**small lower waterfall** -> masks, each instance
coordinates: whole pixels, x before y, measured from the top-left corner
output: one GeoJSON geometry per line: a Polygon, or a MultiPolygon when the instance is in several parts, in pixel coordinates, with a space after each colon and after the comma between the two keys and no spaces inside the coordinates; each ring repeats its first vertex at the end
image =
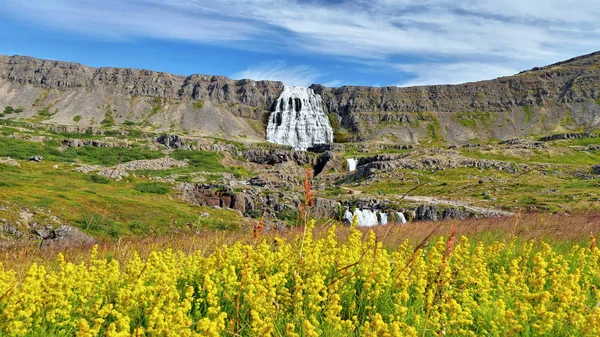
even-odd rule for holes
{"type": "Polygon", "coordinates": [[[397,221],[403,224],[406,224],[407,222],[407,221],[403,213],[401,212],[397,212],[396,215],[397,221]]]}
{"type": "Polygon", "coordinates": [[[379,218],[379,223],[382,225],[384,225],[388,223],[388,217],[387,213],[378,212],[379,218]]]}
{"type": "Polygon", "coordinates": [[[349,158],[347,159],[348,171],[350,172],[355,171],[357,166],[358,160],[353,158],[349,158]]]}
{"type": "Polygon", "coordinates": [[[358,226],[374,226],[380,224],[387,224],[387,220],[388,216],[387,213],[382,212],[378,211],[373,211],[368,209],[364,210],[356,209],[353,213],[348,210],[344,213],[344,219],[346,219],[351,223],[355,215],[357,216],[358,222],[358,226]]]}
{"type": "Polygon", "coordinates": [[[280,96],[275,105],[275,109],[270,115],[267,130],[267,140],[274,143],[293,146],[297,150],[305,150],[310,147],[319,144],[333,143],[333,131],[328,118],[323,109],[323,102],[321,96],[315,93],[312,89],[303,87],[285,86],[280,96]]]}

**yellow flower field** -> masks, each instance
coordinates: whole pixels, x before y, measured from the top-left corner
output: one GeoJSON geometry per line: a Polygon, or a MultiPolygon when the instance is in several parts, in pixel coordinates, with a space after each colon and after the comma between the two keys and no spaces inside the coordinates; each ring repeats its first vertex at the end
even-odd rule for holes
{"type": "Polygon", "coordinates": [[[294,239],[266,239],[254,245],[238,243],[222,247],[207,255],[199,251],[188,255],[170,250],[154,251],[144,261],[136,255],[121,263],[109,258],[99,258],[95,248],[87,261],[75,265],[61,255],[55,267],[32,264],[23,278],[0,266],[0,335],[18,336],[358,336],[600,336],[600,252],[594,241],[587,247],[574,247],[567,253],[559,253],[545,243],[472,243],[465,237],[456,238],[452,235],[415,246],[406,242],[391,250],[385,248],[373,232],[365,236],[355,228],[346,236],[338,235],[333,226],[322,239],[313,238],[311,221],[305,235],[299,235],[294,239]]]}

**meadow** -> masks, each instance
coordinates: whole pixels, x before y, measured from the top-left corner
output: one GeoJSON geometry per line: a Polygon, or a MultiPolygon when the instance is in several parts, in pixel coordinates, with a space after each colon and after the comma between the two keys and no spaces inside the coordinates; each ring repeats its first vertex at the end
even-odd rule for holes
{"type": "Polygon", "coordinates": [[[316,224],[311,220],[304,226],[290,231],[262,233],[258,222],[254,231],[205,231],[196,235],[105,241],[92,248],[41,252],[33,246],[0,253],[0,335],[44,336],[439,336],[597,336],[600,332],[600,251],[592,234],[600,229],[599,215],[581,214],[573,217],[523,214],[516,217],[402,225],[394,224],[370,229],[337,226],[331,221],[316,224]]]}

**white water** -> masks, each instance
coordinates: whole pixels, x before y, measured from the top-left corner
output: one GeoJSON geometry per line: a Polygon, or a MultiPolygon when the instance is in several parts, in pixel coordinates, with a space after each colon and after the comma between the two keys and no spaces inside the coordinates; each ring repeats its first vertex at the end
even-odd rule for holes
{"type": "Polygon", "coordinates": [[[382,225],[384,225],[388,223],[388,217],[387,213],[383,213],[379,212],[380,221],[378,222],[382,225]]]}
{"type": "Polygon", "coordinates": [[[295,148],[301,150],[305,150],[309,147],[318,144],[333,143],[333,130],[330,125],[328,117],[324,112],[322,98],[311,89],[302,87],[285,86],[277,102],[275,110],[270,115],[267,130],[267,140],[274,143],[293,146],[295,148]]]}
{"type": "Polygon", "coordinates": [[[358,226],[374,226],[380,224],[387,224],[387,213],[377,211],[365,210],[356,209],[354,214],[347,209],[344,215],[344,218],[351,222],[352,222],[354,216],[357,216],[358,220],[358,226]],[[378,213],[381,221],[378,220],[378,213]]]}
{"type": "Polygon", "coordinates": [[[403,213],[401,212],[397,212],[397,221],[403,224],[406,224],[407,222],[407,221],[403,213]]]}
{"type": "Polygon", "coordinates": [[[348,171],[350,172],[355,171],[357,166],[358,160],[353,158],[348,158],[347,161],[348,167],[348,171]]]}

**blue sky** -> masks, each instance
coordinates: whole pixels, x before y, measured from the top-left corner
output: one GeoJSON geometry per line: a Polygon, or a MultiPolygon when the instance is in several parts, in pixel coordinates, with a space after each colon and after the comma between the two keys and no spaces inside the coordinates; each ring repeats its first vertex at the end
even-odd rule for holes
{"type": "Polygon", "coordinates": [[[493,78],[544,65],[600,49],[600,0],[357,0],[353,1],[283,0],[120,0],[0,0],[0,54],[23,55],[77,62],[96,67],[105,66],[144,68],[184,75],[196,73],[222,75],[238,79],[242,78],[280,80],[289,85],[307,85],[321,83],[330,86],[352,85],[397,86],[459,83],[493,78]]]}

